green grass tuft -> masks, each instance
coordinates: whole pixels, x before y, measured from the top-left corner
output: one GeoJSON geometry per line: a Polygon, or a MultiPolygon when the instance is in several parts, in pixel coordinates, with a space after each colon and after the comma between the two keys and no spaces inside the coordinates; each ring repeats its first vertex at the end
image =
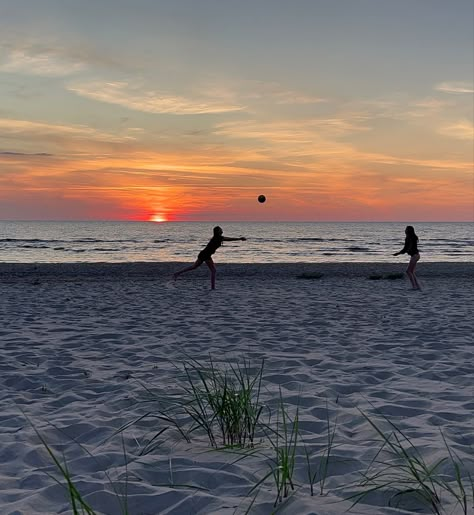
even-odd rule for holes
{"type": "Polygon", "coordinates": [[[324,496],[324,491],[329,468],[329,463],[331,458],[331,454],[334,447],[334,442],[336,434],[337,424],[337,417],[332,425],[331,425],[329,413],[329,407],[326,400],[326,409],[327,421],[326,430],[327,444],[323,451],[316,469],[314,472],[311,463],[311,458],[305,444],[304,448],[306,459],[308,478],[310,488],[311,496],[314,496],[315,491],[314,486],[316,482],[319,482],[319,494],[324,496]]]}
{"type": "Polygon", "coordinates": [[[272,456],[270,456],[270,471],[250,490],[249,495],[256,491],[258,492],[260,488],[267,479],[272,477],[276,491],[276,495],[274,506],[275,507],[285,499],[288,498],[290,491],[295,491],[295,486],[293,478],[296,462],[296,452],[298,447],[299,435],[299,409],[297,408],[295,416],[292,418],[288,412],[284,404],[281,391],[280,389],[280,400],[277,413],[277,419],[275,428],[269,425],[264,425],[263,429],[273,452],[272,456]]]}
{"type": "Polygon", "coordinates": [[[219,366],[210,358],[206,365],[191,359],[184,363],[185,381],[184,388],[186,395],[186,400],[181,404],[186,414],[192,418],[193,425],[189,433],[202,429],[207,435],[211,446],[216,447],[220,445],[226,447],[253,447],[259,420],[264,406],[260,400],[261,388],[264,364],[263,359],[259,368],[253,371],[246,359],[236,365],[229,363],[219,366]]]}
{"type": "MultiPolygon", "coordinates": [[[[444,437],[442,436],[449,455],[432,463],[428,463],[405,433],[387,418],[383,417],[390,430],[385,431],[367,415],[361,412],[364,418],[368,421],[379,437],[381,444],[379,449],[363,475],[363,479],[359,485],[360,492],[348,498],[354,500],[353,507],[373,492],[382,491],[389,493],[388,505],[398,507],[401,501],[406,498],[410,498],[419,502],[436,515],[441,515],[445,512],[442,503],[443,495],[448,494],[462,510],[463,515],[468,514],[469,501],[465,486],[467,481],[461,470],[463,466],[462,462],[449,447],[444,437]],[[441,472],[441,465],[451,464],[453,473],[448,476],[441,472]],[[454,483],[450,476],[455,478],[454,483]]],[[[470,479],[472,484],[471,475],[465,475],[470,479]]]]}

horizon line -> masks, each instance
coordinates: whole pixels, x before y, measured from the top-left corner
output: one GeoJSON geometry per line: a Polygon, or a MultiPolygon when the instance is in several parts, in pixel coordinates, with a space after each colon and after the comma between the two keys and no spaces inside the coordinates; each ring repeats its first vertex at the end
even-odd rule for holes
{"type": "Polygon", "coordinates": [[[276,220],[225,220],[218,222],[215,220],[167,220],[163,221],[143,220],[98,219],[67,219],[63,220],[59,219],[1,219],[0,223],[9,222],[25,222],[32,223],[36,222],[40,223],[44,222],[69,223],[136,223],[159,224],[188,223],[474,223],[474,220],[383,220],[276,220]]]}

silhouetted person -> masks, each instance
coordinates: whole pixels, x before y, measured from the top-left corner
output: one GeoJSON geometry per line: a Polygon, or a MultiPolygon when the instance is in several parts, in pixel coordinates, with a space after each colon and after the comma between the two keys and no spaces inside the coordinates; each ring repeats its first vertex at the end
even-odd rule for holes
{"type": "Polygon", "coordinates": [[[212,256],[224,241],[246,241],[246,237],[232,238],[223,236],[223,231],[221,227],[217,226],[213,228],[213,236],[206,246],[198,255],[197,259],[194,264],[178,271],[172,275],[175,281],[180,274],[193,270],[201,266],[204,261],[211,271],[211,288],[215,289],[216,268],[212,258],[212,256]]]}
{"type": "Polygon", "coordinates": [[[418,243],[418,238],[416,234],[413,226],[407,226],[405,230],[406,237],[404,246],[402,250],[393,254],[395,256],[402,254],[408,254],[410,257],[411,255],[408,267],[406,271],[412,285],[413,289],[420,290],[421,288],[416,277],[415,272],[416,265],[420,258],[420,256],[417,245],[418,243]]]}

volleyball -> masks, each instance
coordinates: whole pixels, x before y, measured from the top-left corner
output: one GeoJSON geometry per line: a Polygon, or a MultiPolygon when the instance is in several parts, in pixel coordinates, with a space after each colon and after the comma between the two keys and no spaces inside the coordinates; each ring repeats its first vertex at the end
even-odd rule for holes
{"type": "Polygon", "coordinates": [[[258,197],[258,201],[259,203],[263,203],[267,200],[266,199],[265,195],[259,195],[258,197]]]}

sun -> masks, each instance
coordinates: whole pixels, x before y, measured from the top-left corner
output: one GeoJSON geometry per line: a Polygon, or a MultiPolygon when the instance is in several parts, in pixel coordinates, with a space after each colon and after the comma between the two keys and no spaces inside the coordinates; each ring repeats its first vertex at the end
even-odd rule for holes
{"type": "Polygon", "coordinates": [[[166,222],[167,220],[167,219],[164,215],[160,214],[155,214],[150,217],[150,221],[155,222],[166,222]]]}

